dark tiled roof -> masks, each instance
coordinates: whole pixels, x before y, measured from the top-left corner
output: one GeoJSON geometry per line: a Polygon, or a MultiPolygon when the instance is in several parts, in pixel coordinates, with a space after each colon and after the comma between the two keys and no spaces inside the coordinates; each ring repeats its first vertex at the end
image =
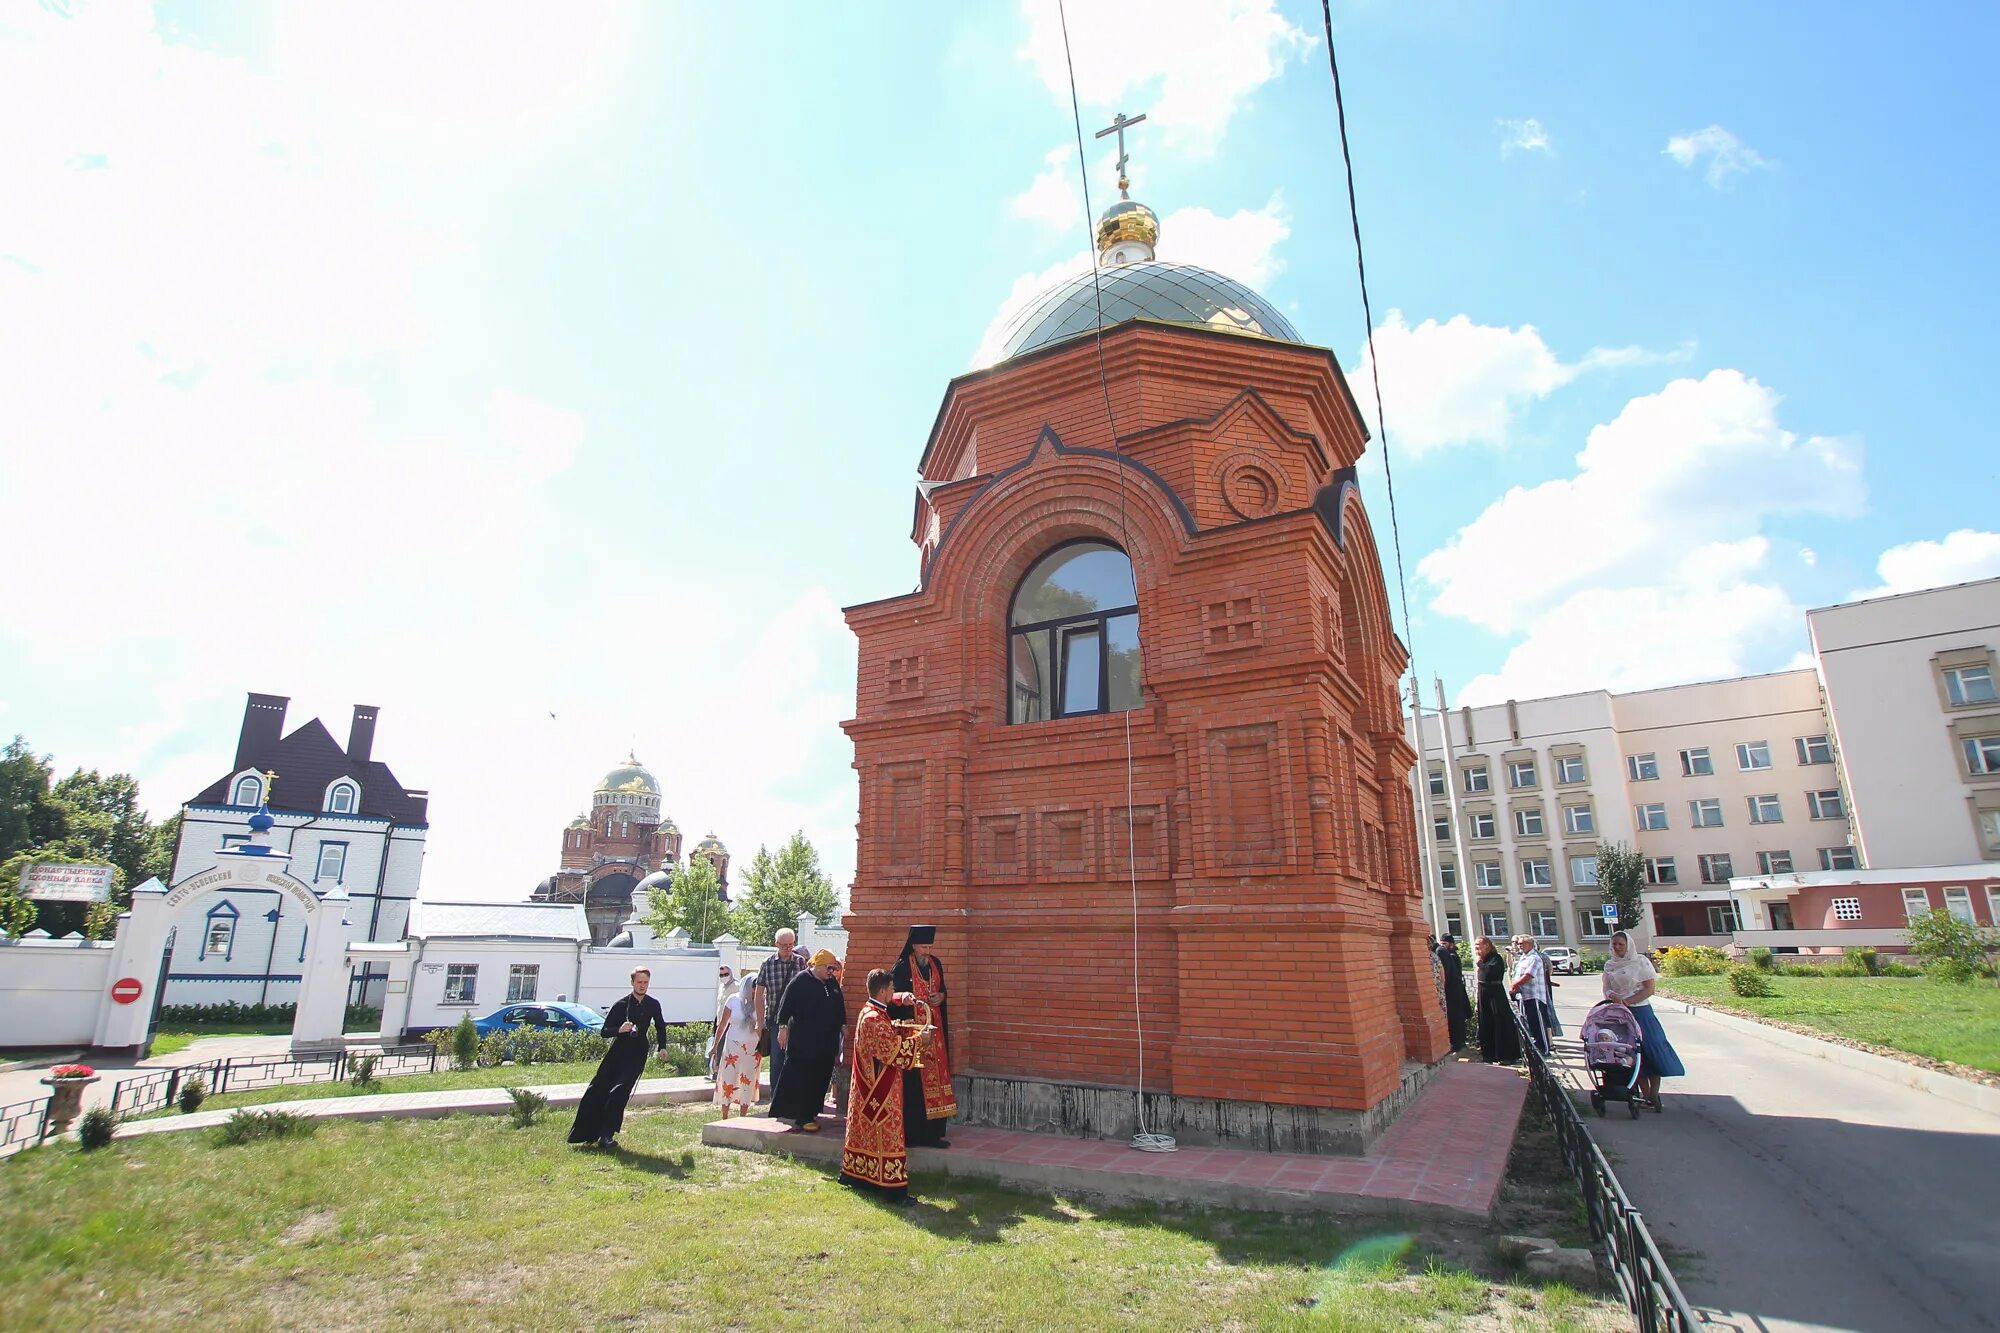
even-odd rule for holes
{"type": "MultiPolygon", "coordinates": [[[[386,818],[401,825],[427,823],[427,794],[406,790],[386,765],[376,760],[356,765],[317,718],[246,758],[245,766],[278,774],[268,804],[275,810],[321,812],[327,787],[338,777],[349,777],[361,786],[360,815],[386,818]]],[[[193,798],[193,804],[228,804],[234,771],[219,778],[193,798]]]]}

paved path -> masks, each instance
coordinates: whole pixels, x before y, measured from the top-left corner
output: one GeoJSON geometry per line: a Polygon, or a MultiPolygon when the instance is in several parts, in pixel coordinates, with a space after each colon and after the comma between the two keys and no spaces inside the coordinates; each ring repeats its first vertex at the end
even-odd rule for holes
{"type": "Polygon", "coordinates": [[[119,1082],[157,1069],[204,1064],[224,1059],[258,1057],[283,1057],[290,1049],[289,1034],[200,1038],[174,1054],[135,1061],[127,1057],[93,1057],[82,1053],[59,1060],[39,1060],[31,1067],[0,1071],[0,1106],[46,1095],[49,1090],[40,1080],[47,1076],[48,1067],[61,1063],[86,1063],[99,1073],[99,1081],[86,1090],[83,1106],[109,1105],[113,1090],[119,1082]]]}
{"type": "MultiPolygon", "coordinates": [[[[1659,1014],[1690,1075],[1665,1082],[1665,1111],[1632,1122],[1619,1104],[1601,1121],[1582,1108],[1603,1150],[1665,1250],[1687,1297],[1721,1328],[1895,1331],[2000,1329],[2000,1117],[1775,1044],[1737,1025],[1716,1023],[1672,1001],[1659,1001],[1659,1014]]],[[[1596,977],[1562,978],[1557,1005],[1572,1040],[1558,1042],[1572,1063],[1584,1012],[1599,993],[1596,977]]]]}

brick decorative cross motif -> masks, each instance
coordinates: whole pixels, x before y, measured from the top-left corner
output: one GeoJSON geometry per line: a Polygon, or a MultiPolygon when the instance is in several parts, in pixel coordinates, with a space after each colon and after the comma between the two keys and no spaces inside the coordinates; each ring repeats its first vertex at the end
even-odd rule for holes
{"type": "Polygon", "coordinates": [[[923,693],[923,661],[921,653],[913,656],[892,658],[887,665],[888,694],[893,698],[907,698],[923,693]]]}
{"type": "Polygon", "coordinates": [[[1211,651],[1250,646],[1261,640],[1261,617],[1257,614],[1257,600],[1249,595],[1210,602],[1203,605],[1201,613],[1205,650],[1211,651]]]}

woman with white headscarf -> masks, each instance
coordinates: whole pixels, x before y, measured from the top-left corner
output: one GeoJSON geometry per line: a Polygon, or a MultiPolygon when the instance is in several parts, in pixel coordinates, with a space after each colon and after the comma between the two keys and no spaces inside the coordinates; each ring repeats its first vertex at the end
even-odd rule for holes
{"type": "Polygon", "coordinates": [[[1641,1092],[1658,1109],[1660,1078],[1683,1076],[1686,1069],[1668,1039],[1650,1001],[1654,993],[1657,973],[1650,961],[1632,946],[1628,932],[1620,930],[1611,939],[1611,956],[1605,966],[1602,985],[1605,999],[1627,1006],[1642,1030],[1642,1065],[1641,1092]]]}
{"type": "Polygon", "coordinates": [[[758,1099],[760,1066],[754,1002],[755,974],[746,974],[737,991],[725,1000],[718,1021],[720,1035],[714,1103],[723,1107],[725,1120],[738,1108],[750,1115],[758,1099]]]}

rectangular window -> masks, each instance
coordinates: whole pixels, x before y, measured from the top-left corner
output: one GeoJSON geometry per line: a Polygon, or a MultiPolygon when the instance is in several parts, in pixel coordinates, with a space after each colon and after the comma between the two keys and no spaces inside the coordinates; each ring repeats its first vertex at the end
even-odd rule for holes
{"type": "Polygon", "coordinates": [[[475,1003],[478,964],[454,963],[447,965],[443,1003],[449,1005],[470,1005],[475,1003]]]}
{"type": "Polygon", "coordinates": [[[1845,815],[1843,799],[1838,788],[1807,793],[1810,817],[1814,819],[1843,819],[1845,815]]]}
{"type": "Polygon", "coordinates": [[[1457,912],[1447,912],[1445,919],[1445,932],[1457,939],[1463,939],[1462,916],[1457,912]]]}
{"type": "Polygon", "coordinates": [[[1531,933],[1540,938],[1558,938],[1558,914],[1553,910],[1535,910],[1528,914],[1531,933]]]}
{"type": "Polygon", "coordinates": [[[1902,890],[1903,904],[1907,919],[1914,919],[1927,915],[1931,907],[1926,890],[1915,887],[1909,887],[1902,890]]]}
{"type": "Polygon", "coordinates": [[[1496,939],[1503,939],[1511,933],[1509,913],[1503,911],[1488,911],[1481,914],[1483,932],[1486,936],[1496,939]]]}
{"type": "Polygon", "coordinates": [[[512,964],[509,971],[508,988],[505,1002],[510,1003],[532,1001],[537,998],[539,964],[512,964]]]}
{"type": "Polygon", "coordinates": [[[1452,861],[1441,861],[1438,866],[1440,885],[1443,889],[1455,890],[1459,887],[1456,864],[1452,861]]]}
{"type": "Polygon", "coordinates": [[[1733,866],[1732,857],[1728,854],[1704,854],[1699,857],[1701,881],[1706,884],[1727,884],[1733,875],[1733,866]]]}
{"type": "Polygon", "coordinates": [[[1564,820],[1566,833],[1573,835],[1590,835],[1595,833],[1593,809],[1587,805],[1564,806],[1564,820]]]}
{"type": "Polygon", "coordinates": [[[1537,767],[1534,761],[1509,761],[1508,769],[1510,788],[1517,789],[1532,788],[1538,785],[1537,767]]]}
{"type": "Polygon", "coordinates": [[[1441,843],[1450,843],[1452,836],[1451,828],[1448,815],[1440,815],[1433,818],[1434,841],[1441,843]]]}
{"type": "Polygon", "coordinates": [[[1969,891],[1966,886],[1950,886],[1943,890],[1945,910],[1967,924],[1976,924],[1969,891]]]}
{"type": "Polygon", "coordinates": [[[1497,835],[1497,827],[1496,816],[1491,812],[1473,813],[1469,816],[1470,836],[1474,839],[1494,839],[1497,835]]]}
{"type": "Polygon", "coordinates": [[[1759,873],[1766,875],[1781,875],[1794,873],[1793,859],[1789,851],[1765,851],[1759,853],[1759,873]]]}
{"type": "Polygon", "coordinates": [[[1594,856],[1575,856],[1569,862],[1571,884],[1577,888],[1594,887],[1598,884],[1598,858],[1594,856]]]}
{"type": "Polygon", "coordinates": [[[1653,885],[1673,885],[1678,883],[1677,870],[1674,856],[1645,858],[1645,878],[1647,883],[1653,885]]]}
{"type": "Polygon", "coordinates": [[[1490,791],[1490,774],[1487,766],[1483,764],[1465,766],[1463,771],[1464,791],[1470,794],[1479,794],[1490,791]]]}
{"type": "Polygon", "coordinates": [[[1557,782],[1561,784],[1573,784],[1587,781],[1587,774],[1584,757],[1577,755],[1559,757],[1555,761],[1557,782]]]}
{"type": "Polygon", "coordinates": [[[1684,776],[1708,776],[1713,774],[1714,770],[1709,750],[1705,747],[1680,750],[1679,755],[1684,776]]]}
{"type": "Polygon", "coordinates": [[[1520,809],[1515,812],[1515,820],[1517,828],[1517,835],[1524,838],[1538,838],[1545,835],[1543,813],[1539,807],[1520,809]]]}
{"type": "Polygon", "coordinates": [[[343,874],[347,844],[341,843],[321,842],[320,847],[315,882],[326,881],[340,882],[343,874]]]}
{"type": "Polygon", "coordinates": [[[1528,858],[1521,861],[1524,887],[1532,889],[1553,887],[1552,873],[1550,863],[1546,858],[1528,858]]]}
{"type": "Polygon", "coordinates": [[[1627,755],[1628,777],[1633,781],[1657,780],[1659,776],[1659,769],[1655,753],[1627,755]]]}
{"type": "Polygon", "coordinates": [[[1696,828],[1711,828],[1724,826],[1719,797],[1690,801],[1691,818],[1692,826],[1696,828]]]}
{"type": "Polygon", "coordinates": [[[1961,743],[1968,774],[1974,776],[2000,774],[2000,735],[1966,738],[1961,743]]]}
{"type": "Polygon", "coordinates": [[[1768,742],[1758,740],[1757,742],[1739,743],[1735,747],[1740,771],[1757,771],[1771,768],[1772,764],[1768,742]]]}
{"type": "Polygon", "coordinates": [[[1066,716],[1101,712],[1098,690],[1101,672],[1102,636],[1098,624],[1062,627],[1057,631],[1062,687],[1062,714],[1066,716]]]}
{"type": "Polygon", "coordinates": [[[1635,823],[1640,831],[1660,831],[1669,828],[1665,803],[1650,803],[1635,807],[1635,823]]]}
{"type": "Polygon", "coordinates": [[[1442,769],[1433,769],[1428,772],[1427,781],[1429,795],[1435,798],[1443,798],[1446,794],[1444,775],[1442,769]]]}
{"type": "Polygon", "coordinates": [[[1721,905],[1710,905],[1707,909],[1707,915],[1710,935],[1730,934],[1740,928],[1740,923],[1737,906],[1733,903],[1721,905]]]}
{"type": "Polygon", "coordinates": [[[1795,742],[1799,764],[1804,765],[1831,764],[1832,760],[1830,738],[1825,734],[1813,736],[1797,738],[1795,742]]]}
{"type": "Polygon", "coordinates": [[[1989,886],[1987,890],[1989,913],[1989,920],[1996,923],[2000,923],[2000,886],[1989,886]]]}
{"type": "Polygon", "coordinates": [[[1475,887],[1481,890],[1496,890],[1504,887],[1500,863],[1496,861],[1482,861],[1475,863],[1475,887]]]}
{"type": "Polygon", "coordinates": [[[1776,794],[1749,796],[1748,801],[1751,824],[1774,824],[1782,822],[1782,816],[1780,800],[1776,794]]]}
{"type": "Polygon", "coordinates": [[[1600,908],[1579,910],[1580,938],[1593,939],[1607,938],[1612,932],[1600,908]]]}
{"type": "Polygon", "coordinates": [[[1945,669],[1944,674],[1948,699],[1953,707],[1996,702],[1996,689],[1990,665],[1979,665],[1945,669]]]}
{"type": "Polygon", "coordinates": [[[1820,848],[1819,855],[1822,870],[1853,870],[1859,868],[1858,852],[1851,846],[1820,848]]]}
{"type": "Polygon", "coordinates": [[[1838,897],[1833,899],[1831,904],[1836,921],[1857,922],[1862,919],[1862,914],[1860,900],[1855,897],[1838,897]]]}
{"type": "MultiPolygon", "coordinates": [[[[1986,853],[1990,855],[2000,855],[2000,810],[1987,810],[1979,812],[1979,824],[1981,836],[1986,853]]],[[[1996,917],[1996,921],[2000,921],[2000,917],[1996,917]]]]}

